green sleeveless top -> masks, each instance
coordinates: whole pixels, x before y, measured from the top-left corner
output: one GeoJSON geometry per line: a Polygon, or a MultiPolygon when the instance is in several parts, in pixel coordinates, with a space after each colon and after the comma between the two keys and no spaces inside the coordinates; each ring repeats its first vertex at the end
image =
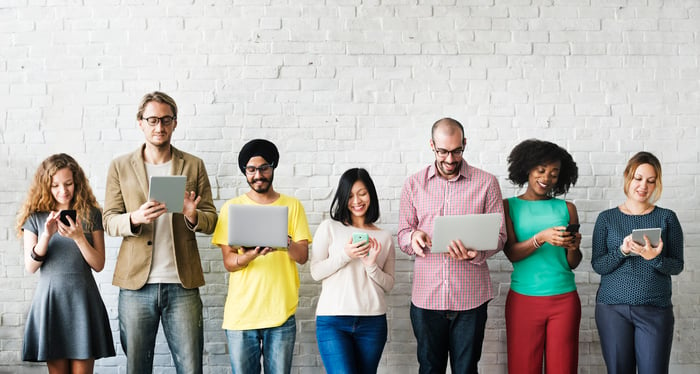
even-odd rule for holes
{"type": "MultiPolygon", "coordinates": [[[[566,257],[566,249],[553,246],[549,243],[545,243],[529,256],[519,261],[513,263],[510,288],[517,293],[529,296],[549,296],[562,294],[576,290],[574,275],[569,266],[566,257]]],[[[518,242],[529,240],[537,233],[544,229],[555,226],[566,226],[569,222],[569,214],[566,201],[559,199],[539,200],[531,201],[513,197],[508,199],[509,207],[509,214],[512,221],[515,234],[518,242]]]]}

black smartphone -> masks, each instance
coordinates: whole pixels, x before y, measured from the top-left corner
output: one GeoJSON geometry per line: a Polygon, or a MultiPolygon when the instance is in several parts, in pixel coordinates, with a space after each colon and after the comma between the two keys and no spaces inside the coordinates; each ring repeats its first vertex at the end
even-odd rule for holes
{"type": "Polygon", "coordinates": [[[573,234],[578,232],[580,227],[580,224],[568,224],[565,231],[569,232],[573,234]]]}
{"type": "Polygon", "coordinates": [[[65,225],[69,226],[71,225],[67,218],[67,217],[71,217],[71,218],[75,223],[76,221],[76,210],[69,209],[71,210],[61,210],[59,213],[59,220],[65,225]]]}

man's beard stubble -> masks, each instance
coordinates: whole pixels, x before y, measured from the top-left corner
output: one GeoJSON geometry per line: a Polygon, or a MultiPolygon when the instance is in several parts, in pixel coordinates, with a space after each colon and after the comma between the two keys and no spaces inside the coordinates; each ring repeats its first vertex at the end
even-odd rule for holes
{"type": "Polygon", "coordinates": [[[248,183],[252,190],[253,190],[257,193],[262,193],[260,194],[266,193],[269,191],[272,186],[272,183],[274,178],[274,174],[272,174],[269,179],[264,177],[250,180],[248,180],[248,183]],[[265,182],[262,186],[257,188],[254,186],[256,182],[265,182]]]}

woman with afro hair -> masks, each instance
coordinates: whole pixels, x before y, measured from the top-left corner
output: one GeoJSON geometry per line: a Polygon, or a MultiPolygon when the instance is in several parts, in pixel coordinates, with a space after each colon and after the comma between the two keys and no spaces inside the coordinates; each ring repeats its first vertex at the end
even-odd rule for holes
{"type": "Polygon", "coordinates": [[[568,192],[578,179],[578,168],[572,157],[566,150],[551,142],[533,139],[522,141],[513,149],[508,158],[508,180],[520,187],[527,186],[523,194],[504,200],[507,234],[504,252],[513,265],[510,290],[506,302],[506,316],[508,371],[512,373],[542,373],[543,363],[546,373],[576,373],[578,362],[578,339],[581,314],[581,306],[572,270],[583,260],[579,248],[581,237],[577,229],[579,221],[575,204],[556,197],[568,192]]]}

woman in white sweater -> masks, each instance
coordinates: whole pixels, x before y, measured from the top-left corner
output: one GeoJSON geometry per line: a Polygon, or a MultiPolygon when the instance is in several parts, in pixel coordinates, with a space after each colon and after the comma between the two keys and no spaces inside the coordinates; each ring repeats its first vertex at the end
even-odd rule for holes
{"type": "Polygon", "coordinates": [[[395,250],[391,233],[377,227],[374,223],[379,219],[379,203],[374,183],[366,170],[361,168],[348,169],[341,177],[331,205],[330,219],[323,220],[314,234],[311,257],[311,274],[314,279],[323,282],[316,313],[316,332],[319,349],[327,373],[376,373],[387,338],[387,327],[385,293],[391,290],[394,284],[395,250]]]}

